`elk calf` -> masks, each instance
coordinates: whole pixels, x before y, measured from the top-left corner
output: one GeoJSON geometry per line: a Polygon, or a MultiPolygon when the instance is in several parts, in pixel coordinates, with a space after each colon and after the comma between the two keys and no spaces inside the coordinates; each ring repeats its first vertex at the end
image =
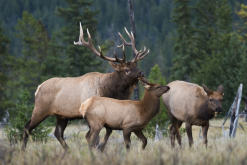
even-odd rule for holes
{"type": "Polygon", "coordinates": [[[162,95],[162,99],[167,109],[172,125],[170,128],[171,138],[171,144],[174,148],[175,144],[175,137],[176,135],[179,144],[181,147],[181,138],[179,133],[179,129],[184,121],[186,125],[186,131],[188,136],[189,142],[190,147],[193,143],[192,130],[192,125],[202,126],[203,141],[207,146],[207,134],[209,126],[209,120],[222,111],[222,107],[223,93],[224,90],[221,84],[216,91],[209,90],[204,84],[200,87],[199,85],[186,82],[182,81],[175,81],[168,84],[171,89],[169,93],[162,95]]]}
{"type": "MultiPolygon", "coordinates": [[[[86,136],[88,142],[90,146],[90,148],[95,147],[95,142],[100,130],[104,127],[111,130],[123,130],[124,140],[126,149],[130,149],[130,138],[131,132],[134,132],[138,138],[142,139],[142,146],[143,150],[146,147],[147,141],[146,137],[143,135],[142,131],[146,126],[151,119],[156,115],[159,109],[160,101],[160,96],[168,91],[170,87],[152,83],[148,83],[146,80],[142,79],[140,81],[145,88],[144,98],[140,101],[120,100],[103,97],[94,97],[89,99],[82,104],[79,111],[83,117],[88,123],[90,128],[89,132],[86,136]]],[[[103,152],[105,145],[103,146],[99,146],[99,149],[103,152]]]]}

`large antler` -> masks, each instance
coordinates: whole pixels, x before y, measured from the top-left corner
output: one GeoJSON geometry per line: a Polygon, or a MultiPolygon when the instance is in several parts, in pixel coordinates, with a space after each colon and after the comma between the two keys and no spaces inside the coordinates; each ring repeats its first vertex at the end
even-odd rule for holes
{"type": "Polygon", "coordinates": [[[115,62],[124,63],[126,62],[126,58],[124,50],[124,46],[123,49],[123,55],[124,55],[123,59],[116,58],[118,57],[116,55],[114,51],[115,58],[113,58],[107,57],[102,54],[102,51],[99,45],[98,47],[100,52],[98,52],[92,43],[91,36],[87,28],[88,40],[88,42],[85,41],[83,37],[83,30],[81,25],[81,21],[80,24],[80,30],[79,41],[77,42],[74,41],[74,44],[77,45],[81,45],[88,48],[95,54],[101,58],[105,60],[115,62]]]}
{"type": "Polygon", "coordinates": [[[117,47],[124,47],[124,45],[128,46],[132,46],[132,48],[136,55],[134,59],[130,62],[135,62],[140,60],[146,57],[149,52],[149,50],[145,53],[147,54],[144,54],[146,50],[146,48],[144,45],[144,50],[137,51],[135,45],[135,39],[131,30],[131,36],[125,27],[125,30],[131,41],[130,42],[126,42],[125,40],[120,33],[121,32],[118,32],[123,42],[123,44],[117,47]]]}

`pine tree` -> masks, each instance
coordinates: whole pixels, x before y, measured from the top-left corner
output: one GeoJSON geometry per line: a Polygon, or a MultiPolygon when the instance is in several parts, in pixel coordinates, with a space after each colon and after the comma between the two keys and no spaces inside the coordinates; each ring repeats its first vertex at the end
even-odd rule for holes
{"type": "Polygon", "coordinates": [[[2,116],[3,118],[6,109],[10,106],[10,103],[7,98],[6,93],[6,84],[9,78],[8,72],[9,73],[11,68],[13,59],[8,53],[8,44],[10,43],[10,39],[6,37],[3,33],[3,31],[1,27],[0,28],[0,121],[2,116]]]}
{"type": "Polygon", "coordinates": [[[42,83],[41,74],[42,76],[42,71],[45,67],[44,62],[48,54],[49,47],[48,46],[49,42],[49,38],[46,30],[43,25],[41,21],[38,21],[34,19],[32,15],[27,12],[23,12],[23,15],[22,20],[18,20],[18,22],[16,26],[16,30],[19,32],[15,35],[21,40],[22,44],[22,49],[21,56],[19,59],[19,67],[20,65],[19,74],[19,78],[15,85],[19,86],[21,88],[27,87],[33,94],[39,84],[42,83]]]}
{"type": "MultiPolygon", "coordinates": [[[[238,43],[234,34],[230,34],[232,22],[231,11],[230,5],[229,7],[227,0],[216,0],[212,5],[208,5],[209,8],[205,8],[205,4],[201,9],[207,17],[209,23],[205,26],[209,28],[204,29],[204,36],[209,35],[203,38],[202,42],[206,42],[205,46],[200,48],[205,49],[206,55],[204,61],[201,65],[201,69],[194,72],[193,81],[199,84],[206,84],[210,89],[215,90],[221,83],[224,87],[224,96],[223,109],[228,109],[232,102],[236,92],[239,85],[240,84],[236,85],[235,74],[236,76],[236,69],[240,63],[238,63],[239,57],[238,52],[236,52],[238,43]],[[212,14],[206,14],[210,12],[212,14]]],[[[198,15],[200,20],[200,17],[202,21],[201,15],[198,15]]]]}
{"type": "Polygon", "coordinates": [[[174,6],[172,20],[177,26],[177,37],[175,40],[174,51],[173,66],[171,70],[171,75],[173,80],[178,80],[176,79],[182,80],[191,81],[191,76],[194,70],[196,70],[200,68],[200,62],[201,56],[200,58],[198,50],[195,40],[196,39],[194,33],[195,33],[195,29],[192,25],[191,5],[190,7],[189,4],[189,0],[174,0],[173,4],[174,6]]]}
{"type": "MultiPolygon", "coordinates": [[[[56,15],[60,17],[64,20],[65,26],[60,30],[58,34],[61,41],[66,55],[65,60],[65,71],[68,76],[79,76],[84,74],[92,70],[92,67],[98,66],[100,63],[95,55],[88,49],[82,46],[77,46],[73,44],[73,40],[74,41],[78,39],[79,31],[79,22],[82,22],[83,29],[84,31],[88,28],[92,37],[96,36],[95,35],[95,28],[98,21],[94,18],[99,11],[93,12],[89,8],[93,1],[81,0],[66,0],[68,7],[66,8],[57,7],[56,11],[56,15]]],[[[87,35],[84,35],[85,40],[87,37],[87,35]]],[[[88,34],[85,31],[84,34],[88,34]]]]}

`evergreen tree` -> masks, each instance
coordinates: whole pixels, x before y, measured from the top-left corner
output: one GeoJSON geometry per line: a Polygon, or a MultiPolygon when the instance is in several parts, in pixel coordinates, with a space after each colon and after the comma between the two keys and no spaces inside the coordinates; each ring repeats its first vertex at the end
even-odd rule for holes
{"type": "Polygon", "coordinates": [[[39,84],[42,83],[41,77],[42,71],[45,67],[44,62],[48,54],[48,50],[49,38],[47,32],[44,27],[44,26],[41,21],[38,21],[33,18],[32,14],[28,14],[30,13],[24,11],[23,14],[22,20],[18,20],[18,22],[16,26],[16,30],[19,32],[15,35],[21,40],[22,44],[22,51],[21,56],[19,59],[19,66],[20,66],[18,78],[19,76],[19,78],[15,85],[16,85],[21,88],[27,87],[33,94],[39,84]]]}
{"type": "MultiPolygon", "coordinates": [[[[10,119],[10,125],[4,128],[5,134],[6,132],[7,137],[10,142],[17,142],[23,140],[24,126],[28,121],[31,117],[34,106],[33,104],[30,104],[31,97],[28,90],[26,88],[21,94],[21,98],[20,102],[21,103],[16,105],[16,109],[15,111],[17,115],[13,118],[10,119]]],[[[33,140],[36,141],[47,141],[49,137],[46,135],[51,132],[52,128],[50,128],[41,123],[32,131],[31,135],[33,140]]]]}
{"type": "MultiPolygon", "coordinates": [[[[73,41],[77,40],[79,35],[79,22],[82,22],[83,29],[84,31],[88,28],[92,37],[96,36],[95,35],[95,28],[98,21],[94,18],[99,11],[93,12],[89,8],[93,1],[83,0],[66,0],[68,7],[64,8],[58,7],[56,10],[56,15],[62,18],[64,21],[65,26],[60,30],[58,35],[61,40],[66,55],[65,60],[65,71],[68,76],[79,76],[84,74],[92,70],[92,67],[98,66],[101,63],[96,59],[97,57],[89,49],[82,46],[77,46],[73,44],[73,41]]],[[[84,35],[85,40],[88,35],[84,35]]],[[[85,31],[84,34],[88,34],[85,31]]]]}
{"type": "Polygon", "coordinates": [[[5,36],[1,27],[0,28],[0,120],[4,115],[5,111],[10,105],[10,101],[8,101],[6,93],[6,84],[9,78],[9,74],[12,64],[13,59],[8,53],[8,44],[10,43],[10,39],[5,36]]]}
{"type": "MultiPolygon", "coordinates": [[[[146,131],[151,133],[151,134],[155,135],[155,131],[156,125],[157,123],[159,126],[159,127],[164,129],[168,120],[169,120],[168,116],[167,111],[163,103],[162,98],[160,98],[160,108],[158,114],[152,119],[149,122],[145,129],[146,131]]],[[[151,70],[150,74],[148,78],[148,81],[152,83],[158,83],[156,84],[166,85],[166,81],[164,76],[163,78],[159,67],[157,64],[151,69],[151,70]]]]}
{"type": "MultiPolygon", "coordinates": [[[[211,20],[208,16],[208,22],[215,22],[215,25],[207,25],[208,29],[205,29],[205,33],[209,34],[206,47],[203,48],[207,54],[204,59],[204,61],[201,65],[201,69],[194,72],[193,81],[199,84],[205,83],[211,90],[216,90],[221,83],[224,87],[224,96],[223,109],[228,110],[232,102],[239,85],[240,84],[236,85],[235,77],[236,73],[236,68],[239,67],[239,62],[238,64],[239,56],[237,52],[236,53],[238,43],[235,36],[230,33],[231,31],[232,20],[231,15],[231,9],[226,0],[217,0],[215,2],[211,17],[211,20]]],[[[212,9],[212,8],[209,4],[210,9],[203,9],[204,13],[212,9]]]]}
{"type": "Polygon", "coordinates": [[[242,4],[241,7],[242,8],[238,11],[236,11],[236,14],[240,17],[241,21],[241,22],[237,24],[237,31],[239,35],[239,40],[243,42],[247,41],[247,26],[246,28],[247,24],[247,5],[242,4]]]}
{"type": "Polygon", "coordinates": [[[196,46],[195,29],[192,25],[191,5],[190,7],[189,4],[189,0],[174,0],[173,4],[174,6],[172,20],[177,26],[177,33],[178,37],[175,40],[174,51],[173,66],[171,71],[172,73],[171,78],[174,80],[178,80],[176,79],[182,80],[191,81],[191,77],[194,70],[198,70],[200,67],[200,62],[201,58],[199,54],[198,48],[196,46]]]}

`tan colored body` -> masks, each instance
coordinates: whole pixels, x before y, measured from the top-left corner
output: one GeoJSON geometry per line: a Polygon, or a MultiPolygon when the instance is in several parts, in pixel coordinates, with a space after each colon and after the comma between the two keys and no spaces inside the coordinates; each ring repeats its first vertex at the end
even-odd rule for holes
{"type": "MultiPolygon", "coordinates": [[[[25,150],[29,134],[36,127],[49,116],[55,115],[57,119],[57,123],[54,135],[66,150],[69,148],[64,140],[63,134],[69,120],[78,119],[82,118],[79,112],[80,105],[89,98],[96,96],[100,96],[119,99],[120,100],[125,100],[130,98],[132,92],[140,77],[144,77],[144,73],[137,68],[135,63],[140,60],[146,57],[149,52],[144,49],[144,51],[137,51],[135,47],[134,37],[130,35],[126,29],[125,29],[131,41],[130,43],[126,42],[120,33],[119,34],[124,43],[119,47],[123,47],[123,59],[118,58],[114,52],[115,58],[108,57],[103,55],[100,46],[98,52],[92,43],[91,36],[87,29],[88,39],[88,43],[84,40],[82,27],[80,22],[80,34],[78,42],[74,42],[75,45],[83,46],[91,50],[94,54],[103,59],[109,61],[110,66],[116,70],[112,73],[103,74],[96,72],[89,73],[79,77],[56,78],[52,78],[39,85],[35,94],[35,105],[31,119],[25,125],[22,149],[25,150]],[[124,45],[131,46],[136,55],[134,59],[130,62],[126,62],[126,57],[124,49],[124,45]]],[[[107,130],[106,136],[111,135],[111,130],[107,130]]],[[[90,133],[88,132],[86,136],[90,133]]]]}
{"type": "MultiPolygon", "coordinates": [[[[119,96],[116,92],[110,90],[117,90],[112,88],[107,90],[107,86],[111,85],[114,86],[113,82],[110,81],[112,76],[118,75],[114,73],[105,74],[94,72],[78,77],[58,78],[53,78],[46,81],[40,86],[36,96],[35,103],[35,108],[33,112],[33,116],[39,115],[40,116],[47,115],[45,116],[54,115],[58,115],[71,119],[78,118],[82,118],[78,111],[80,107],[80,105],[88,99],[94,96],[104,96],[116,98],[121,99],[128,99],[137,81],[132,82],[132,85],[129,90],[127,95],[121,97],[120,93],[122,93],[121,89],[117,89],[119,96]],[[37,106],[43,106],[41,112],[37,106]],[[41,105],[39,103],[39,102],[43,104],[41,105]]],[[[117,84],[114,88],[120,88],[117,84]]]]}
{"type": "Polygon", "coordinates": [[[189,138],[190,146],[193,142],[191,127],[193,125],[202,126],[204,135],[204,143],[207,144],[207,132],[209,125],[209,120],[214,117],[215,113],[215,109],[222,105],[220,104],[212,104],[216,101],[210,101],[210,98],[214,98],[216,100],[222,99],[222,95],[218,92],[212,92],[209,96],[202,87],[196,84],[186,82],[182,81],[174,81],[166,85],[171,88],[169,93],[162,95],[162,99],[167,109],[170,118],[172,123],[171,130],[170,128],[171,134],[171,142],[173,147],[175,144],[175,136],[177,134],[178,142],[181,146],[181,140],[180,135],[178,129],[184,121],[186,125],[186,130],[189,138]]]}
{"type": "MultiPolygon", "coordinates": [[[[90,129],[90,133],[86,137],[91,147],[95,147],[95,138],[103,127],[113,130],[123,130],[126,147],[128,149],[130,145],[130,135],[132,131],[142,140],[143,144],[143,150],[147,143],[147,138],[143,135],[142,131],[146,126],[151,119],[157,114],[159,107],[160,102],[159,97],[170,89],[166,86],[161,86],[157,90],[155,84],[151,85],[150,89],[145,89],[145,93],[143,99],[140,101],[123,100],[119,100],[103,97],[94,97],[89,99],[81,105],[80,112],[82,116],[86,119],[89,125],[90,129]]],[[[105,146],[99,146],[99,147],[102,152],[105,146]]]]}
{"type": "MultiPolygon", "coordinates": [[[[126,128],[126,127],[130,127],[133,131],[141,130],[145,128],[145,127],[149,121],[156,113],[156,112],[149,111],[145,113],[141,112],[143,111],[143,101],[118,100],[104,97],[93,97],[85,102],[82,106],[81,105],[80,112],[83,116],[87,116],[86,117],[89,122],[91,119],[97,118],[97,122],[101,123],[102,128],[103,127],[108,127],[114,130],[122,130],[126,128]]],[[[153,109],[152,108],[148,106],[144,108],[148,110],[151,109],[153,109]]]]}

